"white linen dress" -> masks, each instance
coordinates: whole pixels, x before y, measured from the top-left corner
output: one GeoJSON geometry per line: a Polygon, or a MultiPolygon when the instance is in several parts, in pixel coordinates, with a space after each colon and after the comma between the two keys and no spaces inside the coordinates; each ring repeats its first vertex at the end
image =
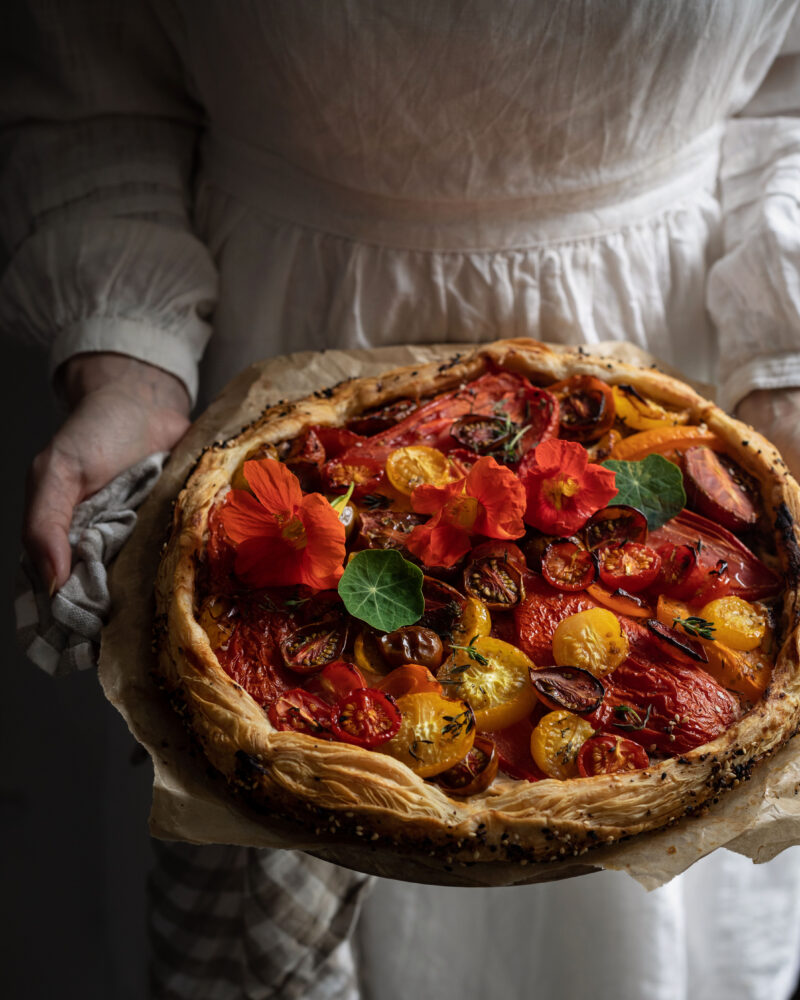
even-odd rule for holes
{"type": "MultiPolygon", "coordinates": [[[[22,83],[4,93],[0,161],[5,192],[0,229],[9,260],[0,284],[0,325],[46,346],[53,371],[76,352],[112,349],[171,370],[204,402],[251,359],[297,350],[530,335],[566,344],[629,339],[696,378],[718,381],[720,402],[730,409],[752,389],[800,384],[800,121],[790,116],[800,104],[800,32],[790,28],[797,0],[678,0],[668,3],[604,0],[541,2],[383,0],[248,2],[241,0],[58,4],[29,2],[5,64],[23,62],[22,83]]],[[[362,911],[354,942],[362,994],[367,1000],[597,997],[618,1000],[779,1000],[790,995],[800,963],[800,857],[794,848],[765,866],[720,851],[650,895],[623,875],[605,873],[545,886],[497,890],[454,890],[379,881],[362,911]]]]}

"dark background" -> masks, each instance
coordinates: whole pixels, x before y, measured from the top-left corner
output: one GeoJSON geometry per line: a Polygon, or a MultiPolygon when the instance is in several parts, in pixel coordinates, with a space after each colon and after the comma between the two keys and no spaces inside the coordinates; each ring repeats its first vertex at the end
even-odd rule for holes
{"type": "Polygon", "coordinates": [[[50,392],[44,354],[3,338],[5,372],[2,423],[5,430],[2,505],[3,544],[1,554],[3,681],[0,691],[0,896],[3,905],[0,932],[0,993],[8,1000],[142,1000],[146,995],[145,880],[151,857],[147,821],[152,774],[149,763],[130,762],[136,745],[120,715],[106,701],[94,671],[53,680],[26,660],[16,646],[13,607],[26,469],[32,457],[46,443],[59,418],[50,392]]]}

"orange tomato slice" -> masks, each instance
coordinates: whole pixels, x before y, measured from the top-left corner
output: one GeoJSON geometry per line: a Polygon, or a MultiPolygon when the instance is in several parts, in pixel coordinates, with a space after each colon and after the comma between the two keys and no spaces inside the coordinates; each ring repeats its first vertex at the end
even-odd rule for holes
{"type": "Polygon", "coordinates": [[[407,693],[396,701],[402,717],[400,729],[394,737],[377,748],[380,753],[385,753],[402,762],[420,777],[430,777],[449,769],[464,757],[472,747],[475,736],[475,718],[467,702],[452,700],[434,692],[407,693]]]}
{"type": "Polygon", "coordinates": [[[452,480],[451,465],[446,455],[438,449],[422,445],[412,445],[392,450],[386,461],[386,474],[392,486],[402,494],[410,495],[417,486],[427,484],[441,487],[452,480]]]}
{"type": "Polygon", "coordinates": [[[478,728],[483,731],[501,730],[527,716],[536,705],[536,695],[530,679],[530,670],[536,668],[527,655],[511,644],[488,636],[480,636],[465,646],[456,649],[438,676],[450,694],[468,702],[474,712],[478,728]]]}
{"type": "Polygon", "coordinates": [[[717,435],[703,427],[695,426],[669,427],[646,430],[626,437],[615,446],[610,457],[615,460],[635,461],[654,453],[663,454],[670,451],[683,451],[698,445],[705,445],[715,450],[724,450],[724,443],[717,435]]]}
{"type": "Polygon", "coordinates": [[[595,600],[604,607],[612,611],[617,615],[622,614],[630,617],[649,618],[653,616],[653,609],[645,603],[643,599],[626,596],[617,591],[611,591],[600,584],[594,583],[586,587],[586,592],[595,600]]]}
{"type": "Polygon", "coordinates": [[[411,663],[403,665],[394,669],[379,682],[377,686],[382,692],[398,699],[408,694],[427,692],[433,692],[442,694],[442,686],[435,678],[428,668],[420,664],[411,663]]]}
{"type": "Polygon", "coordinates": [[[629,428],[640,431],[654,429],[666,428],[687,424],[689,416],[688,411],[670,411],[656,402],[641,395],[627,386],[615,385],[612,390],[617,418],[629,428]]]}

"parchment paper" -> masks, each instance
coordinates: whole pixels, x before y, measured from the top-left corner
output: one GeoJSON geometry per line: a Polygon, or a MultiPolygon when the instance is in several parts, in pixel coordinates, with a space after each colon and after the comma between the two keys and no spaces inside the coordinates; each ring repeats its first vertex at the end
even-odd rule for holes
{"type": "MultiPolygon", "coordinates": [[[[624,871],[650,890],[663,884],[712,851],[723,846],[763,863],[800,840],[800,740],[791,741],[770,761],[757,767],[750,781],[720,799],[704,816],[684,819],[669,828],[575,858],[544,864],[483,863],[467,867],[449,866],[428,856],[320,835],[275,816],[258,815],[233,798],[223,781],[213,774],[150,676],[154,660],[151,644],[153,584],[170,517],[171,504],[204,446],[232,436],[278,399],[296,399],[346,378],[378,374],[394,367],[444,358],[475,346],[451,344],[384,348],[368,351],[302,352],[254,365],[240,374],[192,427],[171,458],[158,485],[140,511],[136,530],[118,559],[111,575],[112,617],[102,636],[99,677],[107,697],[122,714],[135,738],[148,750],[155,766],[150,828],[153,836],[163,839],[300,849],[351,868],[397,879],[454,885],[514,885],[571,877],[604,868],[624,871]]],[[[592,346],[592,352],[647,367],[657,361],[633,345],[615,342],[592,346]]],[[[700,393],[713,399],[711,386],[694,383],[700,393]]],[[[659,362],[659,369],[681,376],[659,362]]]]}

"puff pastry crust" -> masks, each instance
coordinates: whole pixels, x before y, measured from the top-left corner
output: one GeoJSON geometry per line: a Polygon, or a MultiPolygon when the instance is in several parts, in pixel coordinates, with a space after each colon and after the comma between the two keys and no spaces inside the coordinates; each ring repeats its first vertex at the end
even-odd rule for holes
{"type": "Polygon", "coordinates": [[[578,352],[557,353],[532,340],[507,340],[480,347],[468,356],[348,382],[297,402],[273,406],[239,436],[205,451],[175,504],[173,520],[156,582],[158,674],[209,760],[234,791],[262,811],[296,818],[307,826],[357,838],[377,839],[453,861],[538,861],[561,858],[663,826],[703,806],[747,778],[753,766],[776,750],[794,733],[800,721],[800,661],[798,619],[800,564],[796,525],[800,514],[800,492],[774,446],[680,382],[654,369],[643,369],[578,352]],[[770,684],[761,701],[719,737],[693,751],[639,771],[563,781],[548,779],[533,783],[500,777],[484,792],[459,801],[389,756],[297,733],[274,731],[263,709],[223,671],[197,618],[197,566],[206,541],[209,510],[220,492],[227,488],[241,459],[257,445],[289,440],[311,424],[341,425],[362,412],[397,399],[434,395],[481,375],[490,366],[517,372],[542,385],[578,374],[596,375],[610,384],[625,383],[669,407],[691,410],[691,423],[704,423],[724,440],[729,453],[759,482],[766,511],[772,523],[786,584],[782,628],[783,641],[770,684]]]}

